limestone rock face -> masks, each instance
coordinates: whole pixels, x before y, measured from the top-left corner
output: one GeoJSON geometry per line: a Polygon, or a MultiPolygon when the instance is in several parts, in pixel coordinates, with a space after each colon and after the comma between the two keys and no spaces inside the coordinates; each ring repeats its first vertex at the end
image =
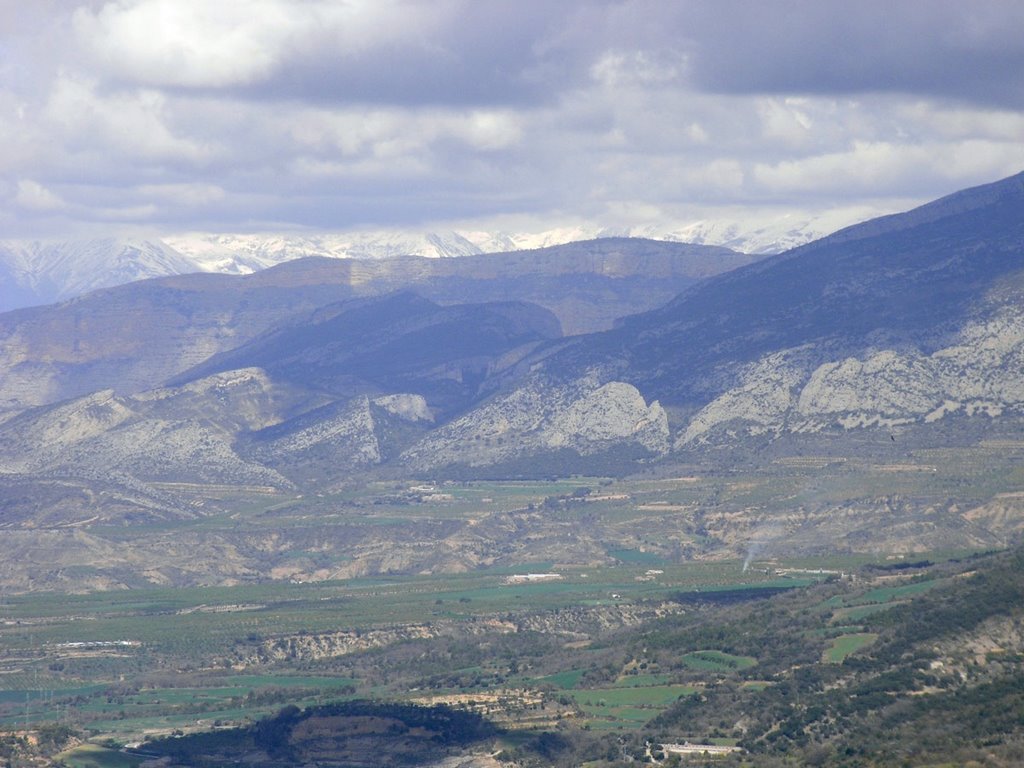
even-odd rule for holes
{"type": "Polygon", "coordinates": [[[116,478],[131,485],[135,481],[192,481],[290,487],[290,483],[275,470],[242,459],[234,449],[237,431],[281,419],[274,406],[287,399],[259,370],[226,373],[179,388],[166,388],[133,396],[118,396],[108,390],[78,398],[53,406],[29,409],[0,425],[0,468],[7,472],[58,474],[88,478],[116,478]]]}
{"type": "Polygon", "coordinates": [[[433,419],[424,397],[413,394],[396,394],[372,398],[361,396],[325,406],[255,434],[242,449],[243,454],[263,464],[297,472],[306,477],[330,478],[351,469],[364,468],[380,464],[392,455],[386,435],[396,426],[431,425],[433,419]]]}
{"type": "Polygon", "coordinates": [[[785,353],[777,353],[769,356],[748,367],[745,371],[740,385],[726,391],[698,412],[688,424],[680,439],[683,444],[698,440],[722,425],[738,421],[743,423],[752,434],[778,430],[795,404],[796,396],[803,374],[799,367],[792,362],[785,353]]]}
{"type": "Polygon", "coordinates": [[[433,422],[434,418],[424,397],[420,395],[408,394],[393,394],[375,398],[372,402],[389,413],[409,421],[433,422]]]}
{"type": "Polygon", "coordinates": [[[828,429],[930,423],[954,414],[997,416],[1006,411],[1024,412],[1024,313],[1017,304],[1004,304],[967,323],[953,343],[926,354],[915,348],[880,349],[864,356],[825,361],[811,367],[798,361],[797,349],[767,356],[746,368],[740,385],[721,394],[696,414],[683,433],[680,444],[699,443],[726,426],[750,434],[766,432],[817,432],[828,429]]]}
{"type": "Polygon", "coordinates": [[[331,409],[331,413],[317,414],[317,418],[276,435],[255,453],[263,462],[282,461],[291,464],[313,460],[317,454],[322,454],[334,463],[352,466],[366,466],[381,462],[381,453],[375,432],[375,426],[369,399],[365,397],[357,397],[340,409],[331,409]]]}
{"type": "Polygon", "coordinates": [[[659,403],[653,402],[649,407],[637,388],[622,382],[610,382],[584,394],[570,404],[568,408],[552,417],[547,442],[552,447],[572,446],[583,453],[592,452],[599,445],[620,441],[636,442],[655,453],[664,453],[667,448],[668,428],[666,415],[659,403]]]}
{"type": "Polygon", "coordinates": [[[666,413],[657,401],[648,404],[636,387],[622,382],[603,383],[592,375],[569,384],[555,385],[536,377],[510,393],[500,395],[432,433],[403,454],[403,459],[415,467],[441,466],[454,463],[482,466],[546,451],[569,449],[581,455],[589,455],[621,446],[638,448],[653,454],[663,454],[669,449],[669,427],[666,413]]]}

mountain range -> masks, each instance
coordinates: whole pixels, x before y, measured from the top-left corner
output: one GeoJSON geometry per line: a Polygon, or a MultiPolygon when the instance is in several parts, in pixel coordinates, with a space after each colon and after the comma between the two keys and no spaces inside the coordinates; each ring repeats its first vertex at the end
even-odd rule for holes
{"type": "Polygon", "coordinates": [[[904,214],[876,219],[760,262],[724,249],[642,240],[605,239],[525,252],[444,259],[405,257],[373,260],[301,259],[247,276],[194,275],[150,280],[92,293],[66,303],[0,315],[1,402],[9,409],[48,404],[107,388],[124,395],[242,369],[261,369],[277,385],[301,386],[322,397],[421,395],[443,421],[459,418],[458,441],[468,429],[490,435],[494,420],[513,422],[516,398],[544,401],[546,390],[597,389],[617,382],[666,408],[675,446],[686,446],[739,426],[747,433],[777,433],[916,423],[948,415],[1011,412],[1024,401],[1016,376],[1023,326],[1018,287],[1024,229],[1021,175],[994,184],[962,192],[904,214]]]}
{"type": "Polygon", "coordinates": [[[493,231],[445,230],[430,232],[395,230],[294,234],[211,234],[197,233],[166,236],[161,239],[117,238],[53,241],[0,241],[0,312],[64,300],[92,291],[147,278],[200,272],[248,274],[299,258],[386,259],[402,256],[444,258],[538,250],[588,240],[632,238],[722,247],[757,256],[777,252],[814,240],[849,222],[852,217],[863,217],[864,211],[842,211],[813,217],[778,214],[742,222],[725,219],[711,219],[670,226],[645,225],[629,227],[571,226],[526,233],[493,231]]]}
{"type": "MultiPolygon", "coordinates": [[[[906,213],[867,222],[761,261],[725,249],[631,239],[605,239],[525,252],[442,259],[403,257],[374,260],[307,258],[241,276],[199,274],[151,279],[96,291],[65,302],[0,314],[0,483],[5,503],[3,524],[16,527],[92,516],[107,523],[196,517],[195,494],[334,492],[361,477],[544,477],[574,473],[619,474],[683,464],[728,471],[760,451],[757,461],[900,451],[904,458],[935,444],[1011,441],[1024,423],[1024,174],[950,196],[906,213]]],[[[948,512],[978,541],[993,541],[991,533],[951,501],[948,512]]],[[[1013,502],[1000,497],[1002,526],[1013,502]]],[[[887,498],[886,509],[908,502],[887,498]]]]}

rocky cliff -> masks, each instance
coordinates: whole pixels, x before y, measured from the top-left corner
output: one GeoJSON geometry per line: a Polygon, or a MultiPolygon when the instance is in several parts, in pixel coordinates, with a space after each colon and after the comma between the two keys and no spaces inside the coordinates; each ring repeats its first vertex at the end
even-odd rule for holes
{"type": "Polygon", "coordinates": [[[636,388],[623,382],[604,382],[592,375],[568,384],[554,384],[541,377],[535,377],[513,391],[495,396],[488,402],[433,432],[403,454],[402,458],[409,466],[420,469],[456,464],[484,466],[531,454],[568,449],[583,456],[623,447],[636,448],[651,456],[664,454],[669,448],[669,428],[666,413],[656,401],[648,404],[636,388]]]}
{"type": "Polygon", "coordinates": [[[916,424],[929,424],[953,415],[997,417],[1005,413],[1024,414],[1024,314],[1015,291],[997,288],[976,315],[943,346],[929,352],[908,344],[871,350],[862,355],[811,363],[805,350],[785,350],[764,357],[744,369],[739,382],[701,409],[686,426],[680,441],[684,444],[698,442],[726,428],[749,434],[843,430],[876,426],[888,428],[916,424]]]}

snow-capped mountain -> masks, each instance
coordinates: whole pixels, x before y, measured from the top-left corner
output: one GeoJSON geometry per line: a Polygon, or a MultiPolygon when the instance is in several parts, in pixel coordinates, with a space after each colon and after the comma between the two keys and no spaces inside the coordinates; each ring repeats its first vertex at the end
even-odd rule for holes
{"type": "Polygon", "coordinates": [[[783,252],[819,239],[848,226],[892,212],[884,209],[861,207],[852,207],[811,214],[800,212],[780,212],[744,214],[742,218],[727,217],[699,220],[674,227],[644,226],[631,228],[629,236],[707,245],[719,245],[744,253],[765,255],[783,252]]]}
{"type": "Polygon", "coordinates": [[[547,229],[531,232],[509,232],[465,229],[427,232],[408,230],[368,230],[336,233],[236,234],[189,233],[149,240],[108,238],[60,242],[16,241],[0,242],[0,311],[63,300],[93,290],[146,278],[196,272],[248,274],[298,258],[314,256],[338,258],[378,259],[409,255],[441,258],[539,249],[574,242],[614,237],[627,237],[706,245],[719,245],[748,254],[773,254],[816,240],[848,224],[865,219],[878,212],[847,209],[818,215],[773,213],[744,218],[720,218],[674,224],[613,227],[585,224],[547,229]]]}
{"type": "Polygon", "coordinates": [[[427,232],[408,230],[372,230],[318,234],[222,234],[192,233],[163,238],[165,243],[190,258],[204,271],[247,273],[297,258],[312,256],[377,259],[403,255],[448,257],[530,250],[581,241],[615,237],[627,237],[722,246],[747,254],[767,254],[778,253],[820,238],[841,228],[885,212],[863,209],[845,209],[821,214],[773,213],[741,218],[720,218],[670,224],[617,227],[583,224],[526,232],[514,232],[464,229],[427,232]]]}
{"type": "Polygon", "coordinates": [[[396,230],[389,231],[313,234],[187,234],[163,238],[165,243],[190,259],[203,271],[244,274],[295,259],[311,256],[376,259],[407,255],[435,257],[452,257],[491,252],[478,246],[459,233],[451,232],[424,233],[396,230]]]}
{"type": "Polygon", "coordinates": [[[100,288],[109,287],[147,278],[189,273],[199,271],[195,262],[158,240],[101,238],[86,240],[52,242],[30,241],[0,241],[0,311],[22,306],[49,303],[66,299],[100,288]]]}

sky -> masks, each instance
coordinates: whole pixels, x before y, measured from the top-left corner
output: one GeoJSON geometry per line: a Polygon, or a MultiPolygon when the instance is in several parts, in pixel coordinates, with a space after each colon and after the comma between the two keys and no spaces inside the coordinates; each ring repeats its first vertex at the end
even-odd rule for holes
{"type": "Polygon", "coordinates": [[[693,0],[0,0],[0,237],[65,237],[117,233],[336,231],[364,228],[470,228],[526,231],[587,223],[609,226],[662,225],[697,220],[843,212],[852,218],[905,209],[943,194],[1024,171],[1024,4],[1018,0],[693,0]]]}

